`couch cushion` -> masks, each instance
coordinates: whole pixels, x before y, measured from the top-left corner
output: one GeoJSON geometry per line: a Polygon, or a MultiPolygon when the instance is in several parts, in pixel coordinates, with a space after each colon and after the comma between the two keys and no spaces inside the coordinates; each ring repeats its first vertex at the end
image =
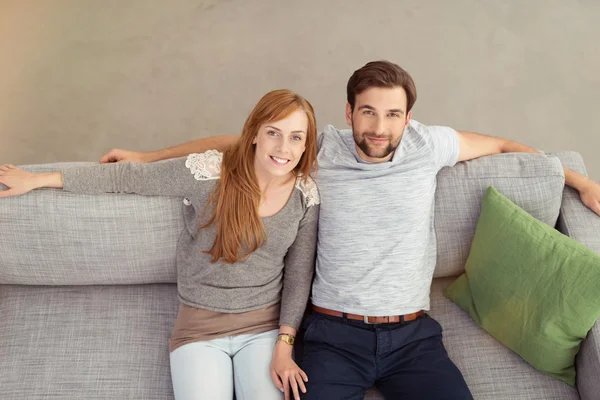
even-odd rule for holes
{"type": "MultiPolygon", "coordinates": [[[[557,228],[563,233],[583,244],[596,252],[600,253],[600,218],[582,203],[578,191],[569,187],[565,187],[557,228]]],[[[600,391],[600,344],[600,318],[588,334],[586,339],[582,344],[581,349],[577,356],[576,362],[577,376],[577,387],[582,399],[596,399],[600,391]]],[[[580,154],[570,151],[552,153],[560,159],[565,167],[587,176],[585,165],[580,154]]]]}
{"type": "Polygon", "coordinates": [[[541,154],[519,153],[505,153],[481,158],[459,163],[451,168],[444,168],[438,173],[435,206],[435,228],[437,240],[437,265],[434,276],[439,277],[454,276],[463,272],[479,215],[482,196],[487,187],[492,185],[537,219],[551,226],[555,226],[559,214],[564,184],[564,172],[560,161],[555,157],[549,157],[541,154]]]}
{"type": "Polygon", "coordinates": [[[526,213],[491,186],[485,193],[475,235],[466,265],[466,271],[444,293],[470,314],[473,319],[489,333],[537,368],[574,386],[575,382],[575,357],[583,340],[600,315],[600,293],[597,288],[600,282],[600,255],[526,213]]]}
{"type": "Polygon", "coordinates": [[[562,381],[538,371],[487,333],[474,322],[469,315],[448,299],[444,297],[443,292],[456,278],[451,277],[433,280],[431,295],[431,309],[430,314],[439,321],[444,330],[444,343],[450,357],[461,371],[475,399],[482,400],[523,400],[528,399],[559,400],[580,399],[577,390],[562,381]]]}
{"type": "MultiPolygon", "coordinates": [[[[14,285],[0,285],[0,352],[2,359],[0,366],[0,385],[4,397],[15,400],[56,399],[172,399],[168,351],[168,338],[176,316],[178,304],[175,285],[155,283],[155,285],[60,287],[34,287],[14,285]]],[[[432,314],[444,327],[444,342],[450,356],[462,372],[476,399],[505,400],[536,399],[559,400],[580,399],[575,389],[536,370],[477,326],[469,316],[441,294],[454,278],[435,279],[432,288],[432,314]]],[[[384,399],[376,390],[370,390],[365,399],[370,400],[384,399]]]]}
{"type": "MultiPolygon", "coordinates": [[[[0,283],[9,284],[53,285],[100,284],[130,284],[176,282],[175,252],[177,240],[183,229],[182,198],[173,197],[143,196],[131,194],[108,194],[95,196],[74,194],[55,189],[41,189],[16,197],[7,198],[0,200],[0,229],[2,233],[0,244],[0,283]]],[[[54,171],[87,163],[62,163],[23,167],[30,171],[54,171]]]]}
{"type": "Polygon", "coordinates": [[[172,284],[147,285],[36,287],[32,286],[0,285],[0,378],[1,398],[14,400],[57,399],[65,400],[96,399],[172,399],[168,347],[168,340],[177,312],[178,304],[176,286],[172,284]]]}

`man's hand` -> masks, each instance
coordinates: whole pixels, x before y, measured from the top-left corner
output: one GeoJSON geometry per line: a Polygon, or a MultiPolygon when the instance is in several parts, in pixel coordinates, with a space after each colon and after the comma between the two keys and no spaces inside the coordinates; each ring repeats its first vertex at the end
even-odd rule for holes
{"type": "Polygon", "coordinates": [[[271,365],[271,376],[273,381],[277,388],[284,392],[285,396],[285,400],[290,400],[290,387],[295,400],[300,400],[299,389],[306,394],[306,388],[304,383],[308,381],[308,377],[298,366],[292,358],[292,346],[278,340],[275,348],[271,365]]]}
{"type": "Polygon", "coordinates": [[[202,153],[214,149],[223,152],[233,147],[239,139],[239,135],[229,135],[225,136],[218,136],[199,139],[172,147],[160,150],[145,152],[138,152],[119,149],[113,149],[107,153],[100,159],[100,163],[129,162],[149,163],[167,159],[182,157],[186,156],[192,153],[202,153]]]}
{"type": "MultiPolygon", "coordinates": [[[[537,150],[513,141],[483,135],[470,132],[458,132],[459,137],[460,153],[458,161],[463,161],[488,155],[503,153],[519,152],[534,153],[539,153],[537,150]]],[[[580,197],[584,204],[600,216],[600,184],[575,171],[564,167],[565,183],[579,191],[580,197]]]]}
{"type": "Polygon", "coordinates": [[[152,161],[149,153],[131,151],[120,149],[113,149],[101,157],[100,163],[131,162],[146,163],[152,161]]]}
{"type": "Polygon", "coordinates": [[[586,206],[592,210],[598,215],[600,216],[600,184],[588,178],[581,184],[578,190],[580,195],[581,200],[586,206]]]}

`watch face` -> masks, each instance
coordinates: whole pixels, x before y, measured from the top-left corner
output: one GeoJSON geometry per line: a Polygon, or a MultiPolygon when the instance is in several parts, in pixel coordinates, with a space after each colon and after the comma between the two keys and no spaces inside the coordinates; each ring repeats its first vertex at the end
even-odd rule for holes
{"type": "Polygon", "coordinates": [[[280,335],[279,338],[279,340],[281,340],[290,345],[293,345],[294,341],[294,339],[292,336],[288,335],[280,335]]]}

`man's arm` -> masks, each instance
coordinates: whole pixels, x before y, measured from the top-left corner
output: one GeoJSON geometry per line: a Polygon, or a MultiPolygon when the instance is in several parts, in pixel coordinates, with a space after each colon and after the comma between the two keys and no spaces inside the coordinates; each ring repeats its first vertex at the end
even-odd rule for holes
{"type": "MultiPolygon", "coordinates": [[[[469,132],[462,132],[458,132],[460,149],[458,161],[464,161],[489,155],[514,152],[541,153],[534,149],[519,143],[505,139],[469,132]]],[[[564,169],[565,179],[565,183],[579,191],[581,199],[584,204],[595,212],[600,216],[600,185],[592,180],[583,175],[566,168],[564,169]]]]}
{"type": "Polygon", "coordinates": [[[153,162],[173,158],[177,158],[185,156],[192,153],[201,153],[213,149],[222,152],[232,147],[239,139],[239,135],[225,135],[223,136],[216,136],[199,139],[168,148],[160,150],[148,152],[138,152],[119,149],[113,149],[100,158],[100,163],[125,162],[153,162]]]}

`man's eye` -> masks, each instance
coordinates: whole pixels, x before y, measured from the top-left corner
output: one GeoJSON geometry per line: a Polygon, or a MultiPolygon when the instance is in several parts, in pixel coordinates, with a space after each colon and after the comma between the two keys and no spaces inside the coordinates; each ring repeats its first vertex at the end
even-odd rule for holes
{"type": "Polygon", "coordinates": [[[369,110],[367,110],[363,112],[365,113],[363,114],[372,115],[373,115],[373,112],[369,110]]]}
{"type": "Polygon", "coordinates": [[[390,113],[390,116],[393,117],[398,117],[401,116],[397,113],[390,113]]]}

